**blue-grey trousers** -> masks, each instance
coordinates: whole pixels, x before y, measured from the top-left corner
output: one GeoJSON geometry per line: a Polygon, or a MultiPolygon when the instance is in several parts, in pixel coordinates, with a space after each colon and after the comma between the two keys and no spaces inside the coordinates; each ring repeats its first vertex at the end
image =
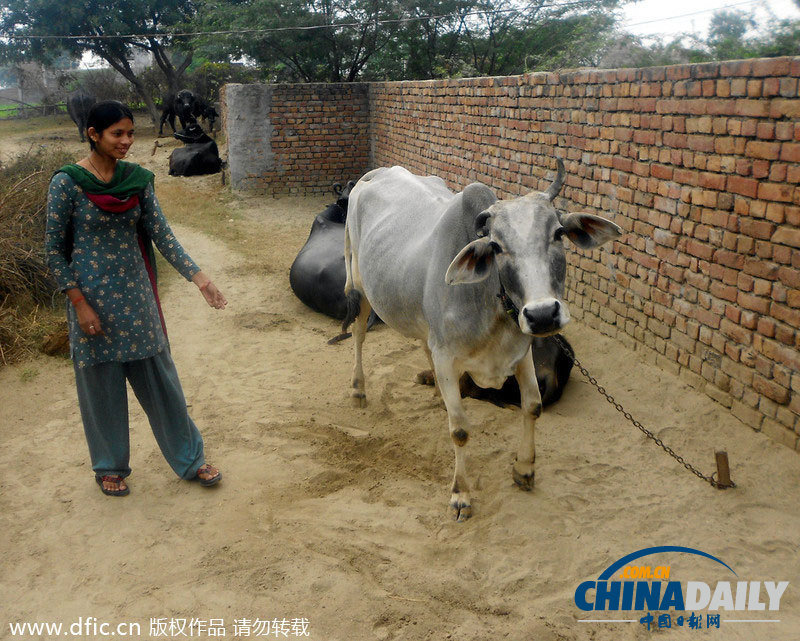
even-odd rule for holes
{"type": "Polygon", "coordinates": [[[198,468],[205,463],[202,437],[188,414],[186,403],[174,364],[167,349],[155,356],[130,362],[109,362],[81,368],[74,366],[80,408],[94,472],[97,476],[110,475],[128,476],[131,471],[129,466],[130,450],[126,379],[130,384],[149,421],[156,440],[165,458],[177,475],[184,479],[193,479],[198,468]]]}

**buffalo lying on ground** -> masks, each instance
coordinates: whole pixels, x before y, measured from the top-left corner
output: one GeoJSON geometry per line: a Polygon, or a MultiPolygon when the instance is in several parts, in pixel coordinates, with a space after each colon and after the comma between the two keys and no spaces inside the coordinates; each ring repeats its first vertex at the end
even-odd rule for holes
{"type": "Polygon", "coordinates": [[[290,286],[297,297],[305,304],[316,311],[340,320],[344,319],[347,311],[344,287],[346,277],[343,251],[344,243],[344,225],[347,213],[349,191],[355,183],[351,180],[344,189],[338,183],[333,187],[338,199],[315,218],[307,241],[296,257],[290,269],[290,286]]]}
{"type": "MultiPolygon", "coordinates": [[[[571,345],[562,335],[560,339],[568,350],[568,354],[559,346],[555,337],[533,337],[532,356],[543,407],[552,404],[561,398],[572,368],[574,352],[571,345]]],[[[484,400],[500,406],[514,405],[520,407],[521,399],[519,385],[515,377],[508,377],[500,389],[479,387],[465,371],[458,382],[461,396],[484,400]]],[[[434,386],[433,370],[424,370],[417,375],[417,383],[434,386]]]]}
{"type": "Polygon", "coordinates": [[[69,95],[66,102],[68,114],[78,128],[81,143],[86,141],[87,120],[89,112],[96,101],[95,97],[82,90],[77,90],[69,95]]]}
{"type": "Polygon", "coordinates": [[[185,143],[184,147],[176,148],[169,157],[169,175],[190,176],[216,173],[220,171],[222,163],[219,154],[217,145],[203,130],[198,123],[193,123],[181,131],[174,134],[177,139],[185,143]]]}
{"type": "MultiPolygon", "coordinates": [[[[347,314],[347,302],[344,292],[346,273],[344,261],[344,229],[347,213],[349,193],[355,182],[349,181],[344,188],[337,182],[334,186],[334,191],[337,195],[337,200],[316,217],[307,240],[295,259],[290,269],[290,286],[297,297],[305,304],[316,311],[341,321],[347,314]]],[[[328,341],[334,343],[349,337],[351,334],[344,332],[328,341]]],[[[380,319],[373,313],[368,321],[368,328],[380,319]]]]}

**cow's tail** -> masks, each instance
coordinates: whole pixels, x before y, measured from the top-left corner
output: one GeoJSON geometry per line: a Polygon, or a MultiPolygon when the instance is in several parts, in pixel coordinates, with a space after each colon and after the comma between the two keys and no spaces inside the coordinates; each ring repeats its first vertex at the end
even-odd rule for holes
{"type": "Polygon", "coordinates": [[[345,333],[351,324],[355,321],[359,314],[361,309],[362,293],[355,289],[351,289],[346,295],[346,314],[342,324],[342,332],[345,333]]]}
{"type": "Polygon", "coordinates": [[[349,327],[359,315],[361,306],[361,293],[354,287],[353,259],[353,255],[349,229],[349,219],[345,221],[344,248],[344,252],[346,275],[346,280],[344,288],[346,307],[346,311],[342,326],[342,334],[346,333],[349,327]]]}

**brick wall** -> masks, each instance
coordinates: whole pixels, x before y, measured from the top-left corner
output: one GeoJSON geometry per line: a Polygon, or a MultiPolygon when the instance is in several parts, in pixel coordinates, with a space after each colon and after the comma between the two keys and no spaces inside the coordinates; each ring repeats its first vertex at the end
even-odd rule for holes
{"type": "Polygon", "coordinates": [[[356,179],[366,171],[369,153],[367,85],[343,83],[338,84],[266,85],[226,85],[222,91],[223,124],[228,140],[228,170],[232,188],[258,193],[291,194],[330,193],[333,182],[356,179]]]}
{"type": "Polygon", "coordinates": [[[415,172],[440,175],[456,190],[475,180],[490,184],[505,198],[548,186],[553,175],[556,154],[565,160],[568,177],[558,203],[568,211],[584,210],[610,217],[628,232],[617,242],[593,252],[569,251],[568,298],[573,315],[637,348],[722,404],[748,425],[793,448],[800,447],[800,105],[800,57],[640,69],[529,74],[511,77],[370,84],[369,89],[370,167],[400,163],[415,172]]]}

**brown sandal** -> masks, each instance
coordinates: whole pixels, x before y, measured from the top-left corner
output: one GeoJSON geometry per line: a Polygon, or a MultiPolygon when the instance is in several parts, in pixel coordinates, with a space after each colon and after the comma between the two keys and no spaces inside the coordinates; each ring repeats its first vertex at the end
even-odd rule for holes
{"type": "Polygon", "coordinates": [[[207,487],[212,486],[216,484],[222,479],[222,474],[218,469],[216,474],[208,479],[204,479],[199,476],[199,473],[203,472],[210,473],[211,465],[206,463],[199,467],[195,475],[192,480],[197,480],[202,486],[207,487]]]}
{"type": "Polygon", "coordinates": [[[96,475],[95,479],[100,486],[102,492],[107,495],[112,496],[125,496],[130,493],[130,489],[127,485],[124,489],[111,490],[104,487],[102,483],[107,482],[115,483],[118,485],[124,481],[123,477],[119,475],[96,475]]]}

